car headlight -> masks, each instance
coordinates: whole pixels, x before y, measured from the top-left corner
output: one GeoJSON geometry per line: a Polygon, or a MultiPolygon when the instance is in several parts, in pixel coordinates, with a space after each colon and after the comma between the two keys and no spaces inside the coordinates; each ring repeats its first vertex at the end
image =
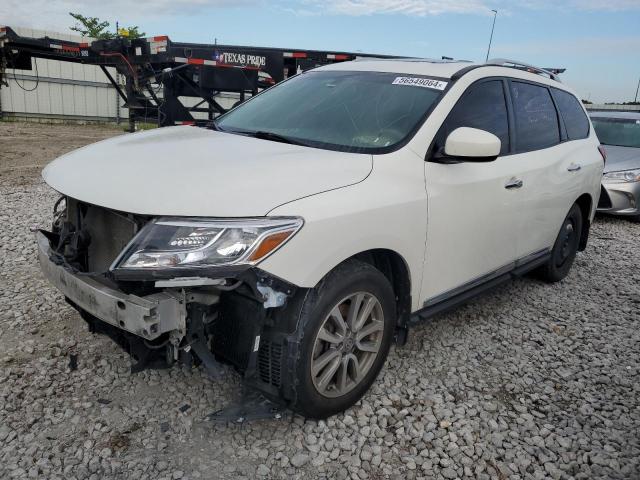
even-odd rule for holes
{"type": "Polygon", "coordinates": [[[299,230],[303,223],[302,218],[266,218],[222,220],[199,218],[160,218],[147,224],[138,234],[113,265],[113,269],[148,269],[201,268],[234,265],[254,265],[268,256],[281,246],[299,230]]]}
{"type": "Polygon", "coordinates": [[[640,181],[640,169],[636,169],[630,170],[605,173],[603,176],[603,183],[627,183],[636,182],[640,181]]]}

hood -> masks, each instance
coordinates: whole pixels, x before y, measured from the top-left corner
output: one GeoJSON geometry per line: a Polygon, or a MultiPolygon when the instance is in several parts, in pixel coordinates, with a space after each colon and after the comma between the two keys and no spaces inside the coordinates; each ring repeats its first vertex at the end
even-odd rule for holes
{"type": "Polygon", "coordinates": [[[604,145],[607,155],[607,161],[604,169],[604,173],[640,168],[640,148],[618,146],[608,145],[604,145]]]}
{"type": "Polygon", "coordinates": [[[188,126],[163,128],[115,137],[76,150],[58,158],[49,164],[42,173],[45,182],[60,193],[85,202],[125,212],[148,215],[228,217],[263,216],[279,205],[307,196],[357,183],[365,179],[372,169],[372,155],[338,152],[287,144],[188,126]]]}

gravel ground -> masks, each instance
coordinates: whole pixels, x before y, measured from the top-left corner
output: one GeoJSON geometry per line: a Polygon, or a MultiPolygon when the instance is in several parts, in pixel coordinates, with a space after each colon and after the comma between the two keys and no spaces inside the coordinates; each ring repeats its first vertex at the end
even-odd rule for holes
{"type": "Polygon", "coordinates": [[[61,152],[118,133],[104,128],[0,124],[0,213],[2,224],[0,254],[0,478],[118,478],[122,479],[237,478],[498,478],[640,478],[640,335],[638,327],[640,300],[640,225],[615,218],[597,218],[587,252],[580,254],[568,279],[552,286],[527,278],[510,283],[463,307],[415,328],[406,347],[392,350],[386,367],[372,389],[357,406],[326,421],[307,421],[299,417],[222,427],[205,421],[203,417],[234,399],[239,379],[230,371],[223,381],[210,381],[201,369],[175,369],[129,374],[129,358],[107,339],[89,334],[82,320],[43,279],[36,264],[34,242],[28,227],[47,224],[55,195],[39,178],[41,166],[61,152]],[[69,369],[69,354],[78,354],[78,370],[69,369]]]}

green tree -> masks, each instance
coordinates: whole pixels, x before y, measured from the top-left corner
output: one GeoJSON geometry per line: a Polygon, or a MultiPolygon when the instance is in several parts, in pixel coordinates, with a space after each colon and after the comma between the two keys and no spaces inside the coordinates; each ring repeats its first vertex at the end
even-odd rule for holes
{"type": "MultiPolygon", "coordinates": [[[[147,34],[144,32],[140,32],[138,29],[140,28],[137,26],[133,26],[131,27],[125,28],[124,30],[128,31],[127,37],[133,39],[144,37],[147,34]]],[[[123,29],[121,29],[120,28],[121,32],[123,29]]]]}
{"type": "Polygon", "coordinates": [[[101,21],[96,17],[87,17],[78,13],[68,12],[78,23],[70,28],[71,30],[79,33],[83,36],[99,39],[112,39],[118,36],[118,35],[133,39],[143,37],[147,34],[144,32],[140,32],[138,26],[120,28],[118,34],[107,31],[111,24],[107,21],[101,21]]]}
{"type": "Polygon", "coordinates": [[[111,39],[115,37],[115,34],[106,30],[110,25],[108,21],[101,21],[96,17],[86,17],[78,13],[68,12],[79,23],[69,28],[72,30],[79,33],[83,36],[99,39],[111,39]]]}

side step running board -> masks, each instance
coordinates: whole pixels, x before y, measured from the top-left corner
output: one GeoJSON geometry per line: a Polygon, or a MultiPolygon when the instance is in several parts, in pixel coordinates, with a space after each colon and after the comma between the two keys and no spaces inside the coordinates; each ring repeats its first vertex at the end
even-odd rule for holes
{"type": "Polygon", "coordinates": [[[547,250],[535,253],[516,262],[508,268],[500,269],[477,280],[466,286],[461,287],[437,297],[435,302],[430,304],[426,304],[424,308],[413,314],[410,322],[414,324],[420,321],[428,319],[438,314],[448,311],[505,282],[513,278],[521,277],[525,274],[546,263],[552,254],[547,250]]]}

